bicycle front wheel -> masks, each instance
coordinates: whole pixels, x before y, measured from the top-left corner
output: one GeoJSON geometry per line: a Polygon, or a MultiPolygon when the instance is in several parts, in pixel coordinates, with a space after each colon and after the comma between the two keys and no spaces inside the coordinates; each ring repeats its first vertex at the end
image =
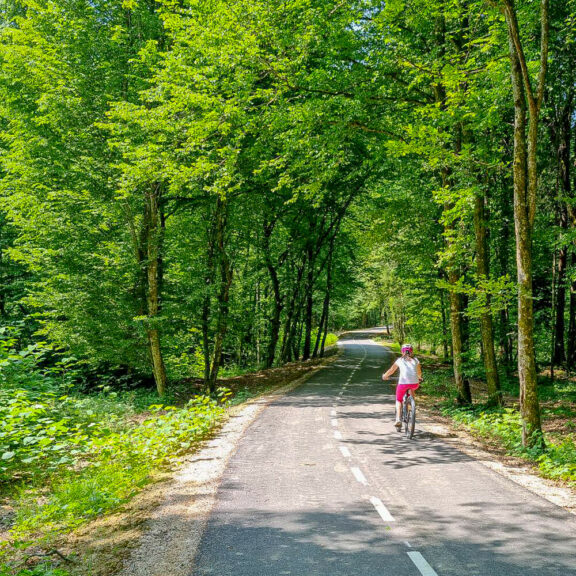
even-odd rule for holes
{"type": "Polygon", "coordinates": [[[405,421],[405,434],[408,439],[412,439],[415,430],[416,412],[416,406],[415,401],[412,395],[410,395],[406,402],[407,406],[407,413],[405,421]]]}

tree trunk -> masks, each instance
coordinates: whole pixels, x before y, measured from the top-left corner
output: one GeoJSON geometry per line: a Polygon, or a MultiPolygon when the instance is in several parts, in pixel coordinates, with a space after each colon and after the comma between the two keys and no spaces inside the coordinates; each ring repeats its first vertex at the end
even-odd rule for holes
{"type": "Polygon", "coordinates": [[[312,355],[312,358],[317,358],[320,349],[320,345],[325,324],[328,310],[329,302],[329,293],[327,290],[324,298],[321,316],[318,326],[317,333],[315,341],[314,348],[312,355]]]}
{"type": "Polygon", "coordinates": [[[540,410],[538,397],[537,380],[533,332],[534,328],[532,266],[532,236],[536,204],[537,180],[537,144],[539,113],[543,93],[547,51],[547,0],[542,0],[542,31],[541,67],[538,90],[536,97],[532,91],[522,47],[515,10],[511,0],[505,0],[504,9],[508,31],[515,118],[514,129],[514,205],[518,294],[518,371],[520,383],[520,406],[522,421],[522,441],[524,446],[535,446],[542,445],[540,410]],[[530,113],[527,127],[527,115],[527,99],[530,113]]]}
{"type": "Polygon", "coordinates": [[[167,379],[161,348],[160,333],[156,323],[160,308],[161,266],[161,250],[163,235],[161,212],[159,206],[161,191],[161,185],[157,183],[151,186],[146,196],[146,203],[144,221],[144,225],[146,229],[146,249],[147,309],[147,333],[150,349],[154,377],[158,394],[162,397],[166,393],[167,379]]]}
{"type": "Polygon", "coordinates": [[[329,311],[330,291],[327,296],[328,296],[328,303],[326,307],[326,313],[322,335],[322,339],[320,353],[320,358],[324,357],[325,349],[325,345],[327,337],[329,324],[329,311]]]}
{"type": "MultiPolygon", "coordinates": [[[[571,89],[566,103],[562,106],[550,125],[551,138],[556,148],[559,190],[557,190],[558,204],[558,225],[563,236],[569,225],[568,211],[572,194],[572,187],[570,167],[571,141],[571,124],[573,112],[573,102],[572,91],[571,89]]],[[[552,366],[561,365],[566,361],[565,332],[566,291],[566,279],[568,256],[567,246],[562,242],[557,253],[555,271],[556,275],[555,296],[555,317],[553,339],[553,348],[551,362],[552,366]]]]}
{"type": "Polygon", "coordinates": [[[445,360],[449,358],[449,350],[448,327],[445,299],[443,290],[441,290],[440,293],[441,316],[442,322],[442,339],[443,357],[445,360]]]}
{"type": "Polygon", "coordinates": [[[315,258],[312,247],[310,247],[307,256],[307,262],[308,270],[305,293],[305,313],[303,330],[304,328],[304,342],[302,356],[302,360],[306,361],[310,358],[311,354],[312,320],[313,320],[313,304],[314,282],[314,272],[315,258]]]}
{"type": "MultiPolygon", "coordinates": [[[[490,296],[486,295],[485,310],[481,313],[480,324],[482,347],[482,353],[486,374],[489,403],[498,405],[502,403],[502,399],[494,345],[494,334],[492,316],[490,308],[490,296]]],[[[475,201],[474,221],[476,244],[476,259],[478,278],[488,280],[489,276],[489,260],[486,221],[485,196],[477,195],[475,201]]]]}
{"type": "Polygon", "coordinates": [[[274,299],[274,306],[272,316],[270,320],[270,336],[265,359],[265,367],[269,368],[273,366],[276,354],[276,350],[278,343],[281,325],[281,318],[284,302],[281,292],[277,269],[273,264],[270,252],[270,239],[273,229],[273,222],[265,226],[264,233],[264,242],[263,246],[265,262],[271,281],[274,299]]]}
{"type": "Polygon", "coordinates": [[[292,345],[292,353],[294,361],[300,361],[300,349],[304,327],[304,323],[302,318],[301,320],[302,307],[300,305],[298,315],[298,322],[294,323],[294,331],[292,335],[291,341],[292,345]]]}
{"type": "MultiPolygon", "coordinates": [[[[502,220],[500,226],[501,233],[497,234],[495,248],[500,275],[506,275],[510,267],[509,249],[510,241],[510,231],[513,220],[513,195],[508,194],[507,183],[503,183],[505,192],[499,203],[502,211],[502,220]]],[[[513,369],[513,338],[509,318],[509,309],[503,308],[499,314],[498,328],[499,358],[501,365],[504,369],[506,376],[510,376],[510,374],[513,369]]]]}
{"type": "MultiPolygon", "coordinates": [[[[555,316],[553,340],[552,366],[562,366],[566,360],[565,337],[566,286],[567,259],[568,257],[566,246],[561,246],[559,249],[555,259],[555,286],[553,286],[553,295],[555,300],[553,310],[555,316]]],[[[565,207],[560,207],[561,212],[560,219],[560,225],[561,229],[567,229],[567,216],[565,207]]]]}
{"type": "MultiPolygon", "coordinates": [[[[461,405],[467,405],[471,403],[471,393],[468,380],[464,378],[463,371],[463,335],[462,318],[461,299],[459,294],[455,290],[450,290],[449,294],[450,306],[450,321],[452,337],[452,351],[453,371],[457,394],[457,402],[461,405]]],[[[459,276],[456,271],[449,271],[448,276],[448,280],[451,285],[455,286],[458,280],[459,276]]]]}
{"type": "Polygon", "coordinates": [[[209,389],[212,394],[216,392],[216,384],[219,370],[221,365],[222,359],[223,344],[228,325],[229,301],[230,288],[232,283],[233,275],[232,269],[226,249],[225,241],[225,237],[227,222],[227,201],[219,195],[217,202],[216,217],[216,237],[215,246],[219,263],[220,279],[220,288],[218,296],[218,302],[219,306],[217,328],[215,338],[209,382],[209,389]]]}
{"type": "Polygon", "coordinates": [[[321,351],[321,356],[323,356],[324,348],[324,344],[326,339],[328,324],[328,319],[330,299],[332,288],[332,258],[334,241],[332,239],[330,243],[329,254],[328,253],[326,272],[326,289],[321,318],[319,325],[313,356],[315,358],[317,358],[319,347],[321,351]],[[322,339],[321,348],[320,345],[320,340],[322,339]]]}
{"type": "Polygon", "coordinates": [[[296,279],[292,295],[288,305],[287,314],[285,324],[281,357],[284,363],[292,361],[293,341],[295,337],[297,320],[296,308],[299,300],[301,279],[304,271],[304,265],[299,265],[297,268],[296,279]]]}
{"type": "Polygon", "coordinates": [[[210,336],[210,324],[212,305],[212,287],[214,282],[215,270],[214,261],[216,229],[216,218],[212,215],[210,224],[207,230],[206,245],[207,243],[207,261],[204,288],[204,295],[202,307],[202,337],[204,364],[204,387],[208,390],[210,383],[211,361],[210,336]]]}
{"type": "MultiPolygon", "coordinates": [[[[572,282],[570,287],[569,308],[568,336],[567,339],[567,356],[566,361],[568,370],[572,371],[576,364],[576,282],[572,282]]],[[[572,254],[572,266],[576,266],[576,255],[572,254]]]]}

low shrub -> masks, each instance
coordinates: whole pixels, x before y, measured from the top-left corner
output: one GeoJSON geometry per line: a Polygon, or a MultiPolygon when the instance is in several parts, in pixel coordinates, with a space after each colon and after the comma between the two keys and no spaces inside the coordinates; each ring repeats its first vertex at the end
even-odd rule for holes
{"type": "Polygon", "coordinates": [[[225,409],[221,404],[207,397],[199,397],[190,401],[187,406],[181,409],[159,405],[151,407],[152,414],[142,423],[118,432],[107,430],[91,436],[83,447],[82,460],[77,460],[78,470],[70,469],[51,479],[50,489],[39,496],[36,490],[23,492],[17,503],[17,512],[12,533],[17,539],[40,532],[49,535],[53,532],[67,531],[94,517],[113,509],[129,499],[140,488],[149,481],[153,471],[177,458],[209,433],[224,414],[225,409]]]}

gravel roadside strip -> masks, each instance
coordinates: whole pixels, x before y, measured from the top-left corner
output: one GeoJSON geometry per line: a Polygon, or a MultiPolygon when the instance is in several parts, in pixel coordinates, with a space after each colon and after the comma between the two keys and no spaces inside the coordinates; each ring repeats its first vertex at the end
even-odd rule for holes
{"type": "Polygon", "coordinates": [[[244,432],[269,403],[302,384],[318,371],[336,359],[339,355],[333,355],[327,362],[287,385],[232,409],[228,419],[214,439],[210,441],[199,451],[187,459],[168,487],[165,500],[155,511],[139,544],[124,562],[124,566],[118,576],[188,576],[192,573],[194,560],[206,524],[215,501],[221,477],[244,432]]]}

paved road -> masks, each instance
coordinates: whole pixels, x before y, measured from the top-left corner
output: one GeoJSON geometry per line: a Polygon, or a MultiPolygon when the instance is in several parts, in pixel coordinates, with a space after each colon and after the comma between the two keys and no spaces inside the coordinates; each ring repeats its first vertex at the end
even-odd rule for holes
{"type": "Polygon", "coordinates": [[[342,343],[344,353],[333,365],[319,372],[304,385],[268,407],[246,432],[227,470],[199,550],[193,576],[318,576],[576,576],[576,523],[572,515],[529,492],[439,440],[418,430],[411,442],[393,428],[393,398],[390,387],[380,381],[380,375],[393,359],[387,350],[369,340],[370,334],[355,334],[342,343]]]}

